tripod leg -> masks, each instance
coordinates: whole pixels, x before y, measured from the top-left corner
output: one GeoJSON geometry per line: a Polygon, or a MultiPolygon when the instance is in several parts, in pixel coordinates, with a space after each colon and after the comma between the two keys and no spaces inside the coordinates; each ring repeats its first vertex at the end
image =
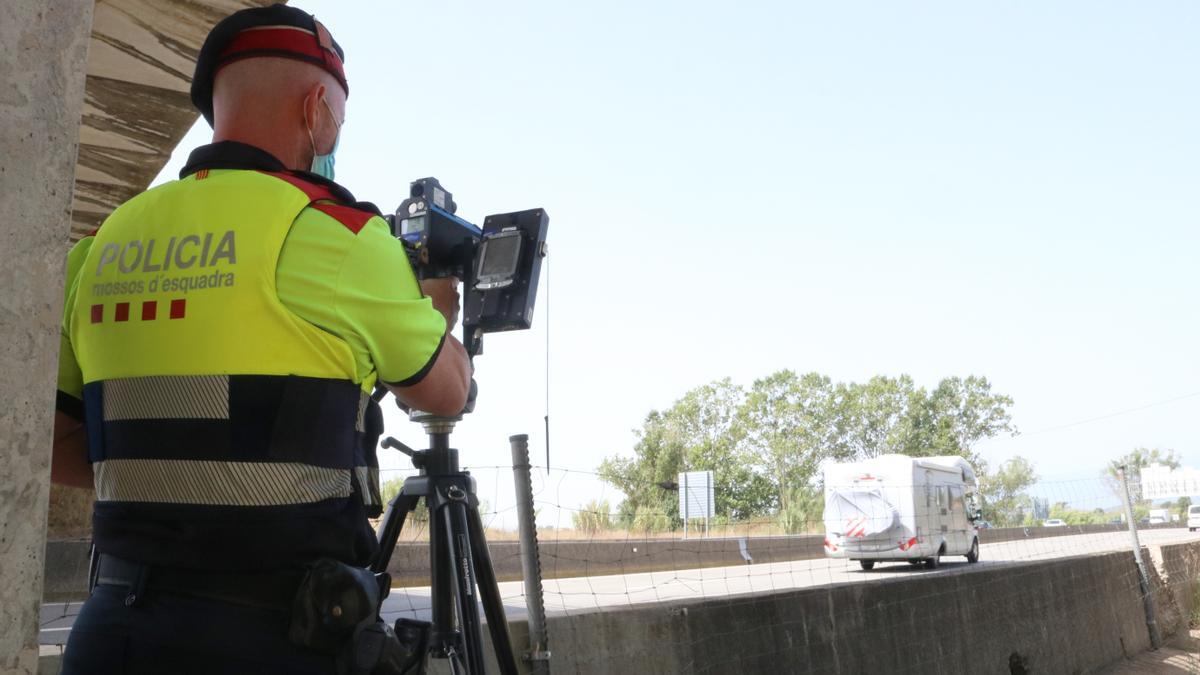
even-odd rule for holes
{"type": "Polygon", "coordinates": [[[466,493],[451,486],[449,493],[458,494],[457,498],[452,497],[446,508],[452,530],[451,543],[452,561],[456,581],[457,603],[469,670],[472,675],[484,674],[486,666],[483,658],[482,633],[478,603],[476,595],[475,570],[469,533],[468,506],[465,499],[466,493]]]}
{"type": "Polygon", "coordinates": [[[455,557],[453,547],[453,533],[447,501],[435,491],[430,498],[429,543],[431,579],[431,616],[433,627],[431,643],[440,656],[452,659],[463,652],[463,640],[458,628],[457,614],[455,605],[456,599],[461,593],[457,583],[457,575],[452,573],[455,557]]]}
{"type": "Polygon", "coordinates": [[[389,504],[383,522],[379,537],[379,549],[368,567],[374,573],[382,573],[386,572],[398,538],[408,514],[416,508],[420,495],[406,493],[402,491],[389,504]]]}
{"type": "Polygon", "coordinates": [[[498,664],[502,675],[518,675],[517,664],[510,637],[502,600],[483,529],[481,517],[476,507],[467,509],[468,526],[474,558],[479,591],[498,664]]]}

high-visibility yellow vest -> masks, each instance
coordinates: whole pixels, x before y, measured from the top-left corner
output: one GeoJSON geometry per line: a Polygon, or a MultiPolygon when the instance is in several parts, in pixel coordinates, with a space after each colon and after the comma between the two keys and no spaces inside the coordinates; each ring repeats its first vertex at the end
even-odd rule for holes
{"type": "MultiPolygon", "coordinates": [[[[301,211],[317,200],[333,198],[326,190],[284,174],[237,170],[203,171],[148,191],[119,207],[97,232],[80,274],[68,332],[81,372],[96,490],[95,535],[100,551],[150,562],[154,546],[171,546],[172,528],[195,526],[211,529],[198,540],[220,540],[210,546],[279,550],[281,561],[294,562],[326,554],[357,563],[370,553],[364,515],[378,515],[380,504],[374,446],[382,427],[378,407],[369,397],[375,378],[357,382],[354,358],[346,342],[290,312],[278,299],[275,287],[276,262],[290,227],[301,211]]],[[[206,561],[209,551],[196,551],[197,567],[229,567],[226,559],[206,561]]]]}

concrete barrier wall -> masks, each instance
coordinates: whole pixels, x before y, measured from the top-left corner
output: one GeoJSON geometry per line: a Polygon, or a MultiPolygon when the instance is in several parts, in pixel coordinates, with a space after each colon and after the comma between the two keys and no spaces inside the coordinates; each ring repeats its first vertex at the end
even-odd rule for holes
{"type": "MultiPolygon", "coordinates": [[[[911,673],[934,674],[1086,673],[1150,648],[1133,557],[1126,552],[1041,562],[982,566],[968,571],[871,582],[550,618],[549,624],[554,673],[911,673]]],[[[1200,558],[1200,545],[1193,545],[1189,554],[1200,558]]]]}

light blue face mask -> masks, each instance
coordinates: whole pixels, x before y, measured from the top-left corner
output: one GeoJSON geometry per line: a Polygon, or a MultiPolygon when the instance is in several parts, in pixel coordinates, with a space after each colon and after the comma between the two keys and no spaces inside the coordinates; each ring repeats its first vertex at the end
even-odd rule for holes
{"type": "MultiPolygon", "coordinates": [[[[337,129],[333,146],[328,154],[321,154],[317,153],[311,129],[308,129],[310,140],[314,153],[310,171],[327,179],[333,182],[335,173],[335,156],[340,140],[340,129],[341,125],[335,122],[337,129]]],[[[331,119],[337,120],[329,106],[326,99],[322,98],[322,100],[330,114],[331,119]]]]}

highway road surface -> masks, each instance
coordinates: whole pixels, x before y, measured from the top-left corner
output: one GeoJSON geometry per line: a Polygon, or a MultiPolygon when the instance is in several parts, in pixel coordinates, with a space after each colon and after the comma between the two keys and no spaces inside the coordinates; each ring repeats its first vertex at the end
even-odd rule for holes
{"type": "MultiPolygon", "coordinates": [[[[1130,550],[1130,540],[1127,532],[1048,537],[991,544],[981,547],[981,560],[972,566],[961,557],[945,558],[939,570],[927,570],[904,563],[881,563],[871,572],[862,571],[858,563],[834,558],[762,564],[548,580],[543,582],[547,614],[578,613],[639,604],[726,597],[736,595],[932,574],[958,574],[993,566],[1117,551],[1130,550]]],[[[395,588],[384,604],[383,617],[390,621],[399,617],[429,619],[430,597],[429,587],[395,588]]],[[[42,645],[64,645],[80,603],[49,603],[42,607],[42,645]]],[[[1145,530],[1139,533],[1143,547],[1200,540],[1200,535],[1180,528],[1145,530]]],[[[499,584],[507,615],[512,619],[525,617],[525,606],[521,581],[499,584]]]]}

